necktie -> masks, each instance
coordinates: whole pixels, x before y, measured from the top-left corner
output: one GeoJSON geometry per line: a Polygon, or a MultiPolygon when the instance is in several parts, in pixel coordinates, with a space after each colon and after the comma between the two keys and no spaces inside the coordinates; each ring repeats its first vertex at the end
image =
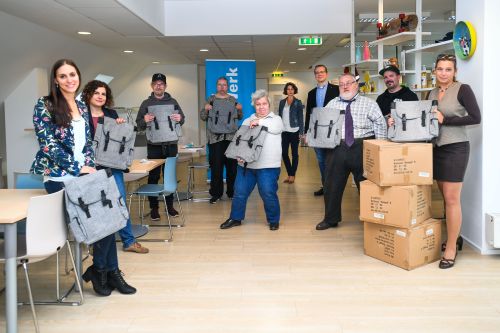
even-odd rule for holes
{"type": "Polygon", "coordinates": [[[352,146],[354,142],[354,135],[353,120],[351,112],[351,104],[356,99],[353,99],[345,102],[347,102],[347,104],[345,112],[345,142],[348,147],[352,146]]]}

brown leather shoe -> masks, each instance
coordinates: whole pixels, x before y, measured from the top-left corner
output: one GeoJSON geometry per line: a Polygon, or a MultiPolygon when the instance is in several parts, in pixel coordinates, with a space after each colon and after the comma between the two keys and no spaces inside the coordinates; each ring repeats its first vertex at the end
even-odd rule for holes
{"type": "Polygon", "coordinates": [[[128,247],[123,249],[123,251],[128,252],[133,252],[143,254],[145,254],[149,252],[149,249],[145,247],[143,247],[140,243],[136,242],[135,242],[128,247]]]}

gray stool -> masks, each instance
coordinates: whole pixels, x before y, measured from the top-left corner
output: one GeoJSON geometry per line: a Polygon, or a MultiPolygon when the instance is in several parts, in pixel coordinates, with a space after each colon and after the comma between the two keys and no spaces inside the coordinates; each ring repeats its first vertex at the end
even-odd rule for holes
{"type": "Polygon", "coordinates": [[[210,195],[205,197],[197,198],[194,197],[195,194],[208,193],[210,192],[208,190],[198,191],[193,191],[194,187],[194,173],[196,169],[202,169],[209,170],[210,168],[208,162],[191,162],[188,166],[188,170],[187,191],[187,198],[195,202],[200,201],[207,201],[210,199],[210,195]]]}

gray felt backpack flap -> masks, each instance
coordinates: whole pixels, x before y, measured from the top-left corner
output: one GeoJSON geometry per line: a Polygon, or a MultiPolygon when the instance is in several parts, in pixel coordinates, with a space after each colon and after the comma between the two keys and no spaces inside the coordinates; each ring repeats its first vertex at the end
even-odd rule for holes
{"type": "Polygon", "coordinates": [[[235,134],[225,153],[228,158],[239,159],[243,160],[247,164],[257,161],[260,156],[268,130],[266,126],[258,126],[251,128],[246,125],[242,125],[235,134]]]}
{"type": "Polygon", "coordinates": [[[121,124],[117,124],[115,119],[107,117],[103,117],[99,119],[94,138],[94,147],[96,163],[98,165],[117,169],[124,170],[132,163],[136,133],[134,126],[127,123],[121,124]]]}
{"type": "Polygon", "coordinates": [[[342,137],[342,127],[346,111],[337,109],[320,107],[322,108],[314,108],[311,115],[308,132],[306,134],[308,146],[317,148],[334,148],[339,145],[342,137]]]}
{"type": "Polygon", "coordinates": [[[438,108],[438,100],[425,100],[423,101],[399,101],[391,103],[391,116],[394,121],[394,125],[388,128],[388,137],[391,141],[398,142],[410,142],[431,141],[439,135],[439,126],[437,117],[433,111],[438,108]]]}
{"type": "Polygon", "coordinates": [[[146,136],[149,141],[153,143],[158,143],[176,141],[182,136],[181,126],[178,122],[174,121],[170,118],[171,115],[179,113],[177,105],[155,105],[148,107],[148,112],[155,116],[154,120],[148,123],[146,130],[146,136]]]}
{"type": "Polygon", "coordinates": [[[125,202],[125,198],[121,196],[113,176],[109,169],[103,169],[91,174],[69,180],[64,182],[65,188],[66,209],[69,217],[69,226],[77,241],[82,243],[91,244],[121,229],[126,225],[129,215],[125,202]]]}
{"type": "Polygon", "coordinates": [[[209,130],[213,133],[220,134],[225,134],[232,133],[236,132],[238,124],[236,104],[227,99],[221,100],[215,99],[209,102],[212,108],[209,112],[207,122],[207,126],[209,130]]]}

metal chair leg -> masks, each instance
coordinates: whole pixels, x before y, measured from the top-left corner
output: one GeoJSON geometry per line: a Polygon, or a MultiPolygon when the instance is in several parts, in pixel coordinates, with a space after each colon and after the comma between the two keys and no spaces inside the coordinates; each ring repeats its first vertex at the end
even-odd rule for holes
{"type": "Polygon", "coordinates": [[[24,269],[26,282],[30,304],[31,309],[35,327],[36,332],[39,333],[39,327],[36,314],[35,309],[30,283],[28,272],[27,262],[23,260],[22,265],[24,269]]]}
{"type": "Polygon", "coordinates": [[[182,224],[177,226],[181,227],[184,227],[185,225],[185,219],[181,203],[179,197],[178,191],[175,192],[176,195],[179,207],[180,213],[182,220],[182,224]]]}

